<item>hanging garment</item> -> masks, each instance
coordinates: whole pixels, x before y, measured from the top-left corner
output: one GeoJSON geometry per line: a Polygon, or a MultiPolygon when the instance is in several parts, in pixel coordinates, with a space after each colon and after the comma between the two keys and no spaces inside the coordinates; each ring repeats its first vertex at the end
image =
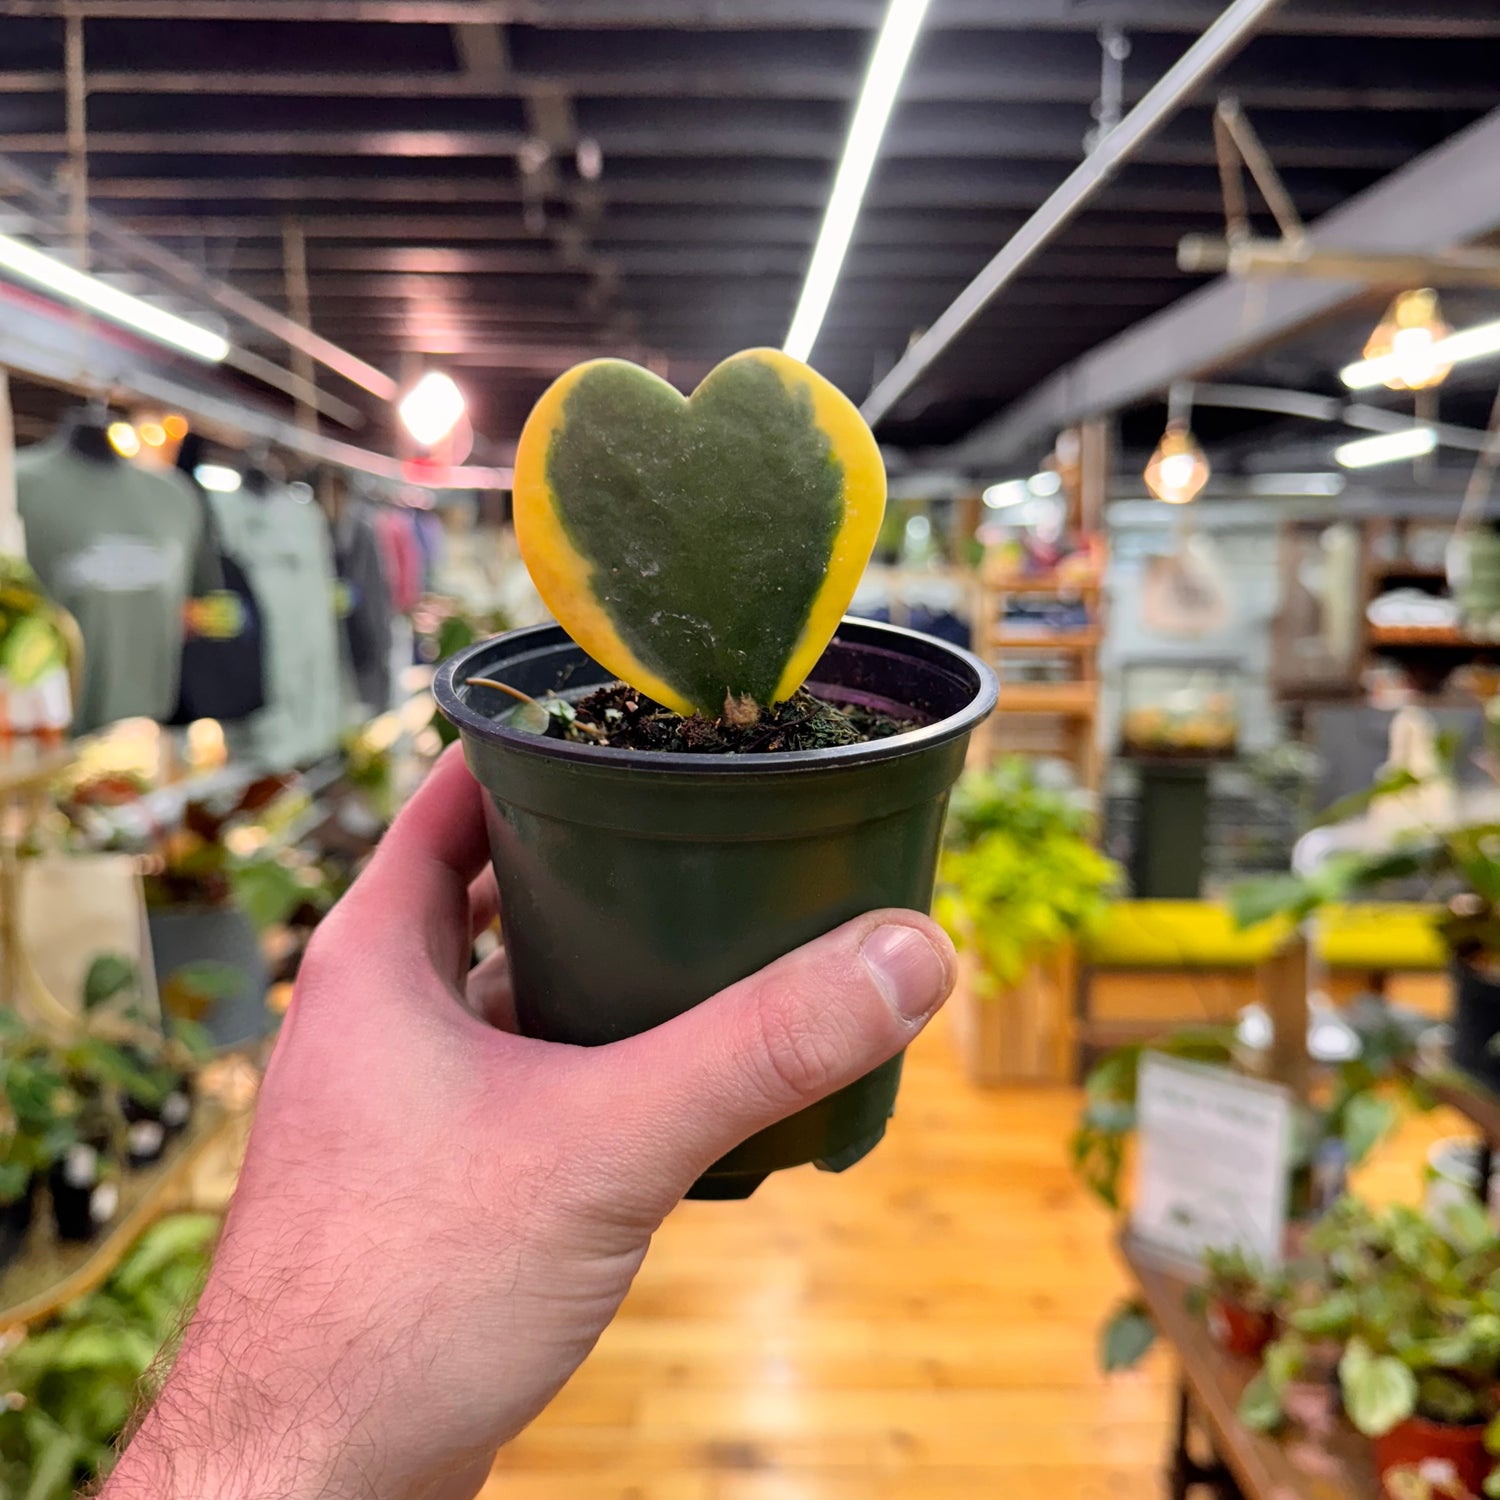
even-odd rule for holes
{"type": "Polygon", "coordinates": [[[409,515],[405,510],[383,509],[376,515],[376,523],[392,609],[401,614],[409,613],[419,599],[422,586],[422,556],[409,515]]]}
{"type": "Polygon", "coordinates": [[[272,488],[262,495],[243,490],[211,496],[226,555],[241,566],[258,605],[264,649],[264,708],[230,728],[227,738],[234,752],[271,771],[308,764],[338,749],[342,718],[339,633],[333,549],[326,521],[318,507],[283,488],[272,488]]]}
{"type": "Polygon", "coordinates": [[[260,608],[243,568],[224,552],[217,520],[205,493],[193,483],[205,529],[205,546],[217,557],[222,587],[189,606],[187,637],[184,644],[178,703],[170,723],[181,726],[206,717],[228,723],[244,719],[264,707],[264,642],[260,608]]]}
{"type": "Polygon", "coordinates": [[[347,505],[332,530],[338,576],[345,589],[343,620],[344,634],[356,699],[372,714],[383,712],[391,703],[391,604],[381,551],[372,514],[363,505],[347,505]]]}
{"type": "Polygon", "coordinates": [[[174,473],[145,471],[122,459],[85,458],[62,438],[20,452],[16,460],[18,504],[26,532],[27,556],[51,597],[77,619],[84,645],[83,684],[75,717],[75,731],[85,732],[121,718],[142,715],[162,722],[172,714],[177,701],[183,641],[183,609],[188,596],[210,592],[219,581],[215,557],[205,546],[199,503],[188,484],[174,473]]]}

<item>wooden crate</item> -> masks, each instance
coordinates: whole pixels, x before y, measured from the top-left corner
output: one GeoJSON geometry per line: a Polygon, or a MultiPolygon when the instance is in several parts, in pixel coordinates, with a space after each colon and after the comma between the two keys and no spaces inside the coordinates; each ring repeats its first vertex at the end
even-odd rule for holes
{"type": "Polygon", "coordinates": [[[984,1087],[1012,1083],[1065,1083],[1071,1080],[1072,1016],[1075,960],[1070,946],[1049,959],[1034,964],[1017,986],[998,990],[984,983],[971,952],[961,952],[959,981],[950,1005],[952,1028],[968,1078],[984,1087]]]}

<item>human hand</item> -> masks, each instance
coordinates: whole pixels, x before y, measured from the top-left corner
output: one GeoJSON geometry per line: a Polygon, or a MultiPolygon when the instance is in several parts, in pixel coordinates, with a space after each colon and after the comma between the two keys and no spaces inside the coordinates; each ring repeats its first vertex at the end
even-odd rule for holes
{"type": "Polygon", "coordinates": [[[950,991],[955,972],[951,944],[927,918],[908,912],[875,913],[846,924],[652,1032],[592,1050],[525,1039],[508,1032],[509,988],[494,962],[468,973],[472,930],[494,914],[480,789],[450,750],[387,835],[367,871],[315,934],[265,1081],[245,1166],[209,1281],[167,1384],[105,1489],[106,1500],[469,1497],[481,1486],[495,1451],[539,1413],[587,1354],[621,1302],[659,1222],[709,1164],[748,1136],[868,1072],[907,1044],[950,991]]]}

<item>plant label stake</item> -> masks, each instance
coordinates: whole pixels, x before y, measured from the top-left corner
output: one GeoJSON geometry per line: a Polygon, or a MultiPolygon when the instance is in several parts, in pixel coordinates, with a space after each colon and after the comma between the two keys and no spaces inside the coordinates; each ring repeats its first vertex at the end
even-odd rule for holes
{"type": "Polygon", "coordinates": [[[522,555],[544,602],[580,648],[629,685],[676,712],[753,724],[761,708],[789,699],[828,646],[870,557],[884,510],[886,479],[877,443],[858,411],[837,389],[804,364],[774,349],[751,349],[719,363],[687,399],[653,373],[623,360],[601,359],[579,365],[559,378],[538,402],[519,439],[514,488],[516,532],[522,555]]]}

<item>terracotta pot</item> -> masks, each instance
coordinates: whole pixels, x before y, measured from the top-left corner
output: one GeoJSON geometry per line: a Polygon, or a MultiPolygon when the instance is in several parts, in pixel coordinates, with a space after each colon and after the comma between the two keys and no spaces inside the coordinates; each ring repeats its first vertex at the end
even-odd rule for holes
{"type": "Polygon", "coordinates": [[[1240,1304],[1222,1299],[1214,1299],[1209,1306],[1208,1319],[1210,1330],[1216,1342],[1230,1354],[1247,1359],[1258,1359],[1276,1334],[1276,1316],[1268,1311],[1249,1309],[1240,1304]]]}
{"type": "Polygon", "coordinates": [[[1412,1417],[1374,1440],[1375,1461],[1382,1483],[1382,1495],[1394,1500],[1408,1492],[1395,1476],[1406,1472],[1426,1481],[1441,1496],[1480,1496],[1494,1460],[1484,1451],[1484,1425],[1454,1426],[1412,1417]]]}

